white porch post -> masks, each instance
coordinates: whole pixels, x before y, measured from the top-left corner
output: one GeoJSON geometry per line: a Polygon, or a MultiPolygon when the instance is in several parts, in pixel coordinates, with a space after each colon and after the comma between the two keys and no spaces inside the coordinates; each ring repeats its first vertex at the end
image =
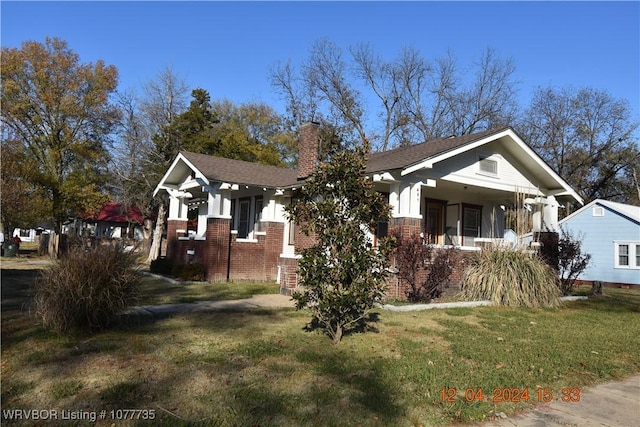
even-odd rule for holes
{"type": "Polygon", "coordinates": [[[415,183],[403,183],[400,191],[398,207],[397,213],[397,217],[412,218],[423,218],[420,212],[421,202],[420,204],[422,182],[415,183]]]}
{"type": "Polygon", "coordinates": [[[558,232],[558,212],[559,204],[554,196],[547,196],[547,204],[543,208],[543,218],[544,226],[550,231],[558,232]]]}
{"type": "Polygon", "coordinates": [[[169,213],[168,220],[186,220],[188,208],[187,203],[185,203],[185,197],[181,195],[179,196],[173,195],[170,193],[169,208],[169,213]]]}

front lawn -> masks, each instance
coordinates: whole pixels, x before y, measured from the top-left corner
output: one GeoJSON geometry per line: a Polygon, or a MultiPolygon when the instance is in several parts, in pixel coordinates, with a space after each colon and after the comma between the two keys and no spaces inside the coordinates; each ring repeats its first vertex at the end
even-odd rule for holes
{"type": "MultiPolygon", "coordinates": [[[[441,425],[490,419],[495,412],[514,413],[551,394],[554,399],[564,397],[563,389],[582,390],[585,386],[640,372],[640,290],[606,289],[603,297],[569,303],[560,309],[468,308],[406,312],[376,311],[375,331],[347,336],[338,346],[322,335],[304,331],[309,314],[291,309],[265,309],[195,313],[156,320],[138,322],[96,335],[73,338],[61,337],[41,329],[22,307],[18,297],[29,297],[25,287],[33,277],[21,270],[2,270],[2,409],[40,409],[108,411],[102,425],[111,425],[110,410],[127,409],[153,410],[156,419],[147,425],[341,425],[441,425]],[[506,388],[512,401],[517,391],[529,390],[529,400],[516,403],[488,401],[499,394],[506,398],[506,388]]],[[[182,298],[177,289],[170,292],[171,302],[182,298]]],[[[130,421],[116,425],[137,425],[145,423],[130,421]]],[[[188,296],[193,285],[182,288],[188,296]]]]}
{"type": "Polygon", "coordinates": [[[279,294],[279,285],[274,282],[233,282],[209,283],[179,282],[175,284],[168,281],[151,277],[144,277],[142,281],[140,300],[140,305],[147,305],[181,303],[187,303],[201,301],[210,301],[231,300],[249,298],[253,295],[270,294],[279,294]]]}

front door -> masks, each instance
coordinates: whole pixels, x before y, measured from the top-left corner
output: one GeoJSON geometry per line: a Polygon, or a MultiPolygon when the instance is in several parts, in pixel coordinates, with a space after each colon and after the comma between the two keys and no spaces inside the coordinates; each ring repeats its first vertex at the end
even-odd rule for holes
{"type": "Polygon", "coordinates": [[[446,202],[438,200],[428,199],[426,201],[425,230],[425,239],[427,243],[434,244],[443,244],[443,226],[444,222],[443,220],[445,216],[446,202]]]}

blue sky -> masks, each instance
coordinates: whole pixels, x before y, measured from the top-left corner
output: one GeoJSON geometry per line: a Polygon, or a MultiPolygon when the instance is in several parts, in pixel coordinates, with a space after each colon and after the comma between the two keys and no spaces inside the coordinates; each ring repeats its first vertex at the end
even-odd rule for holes
{"type": "Polygon", "coordinates": [[[640,110],[640,2],[275,2],[18,2],[2,1],[0,5],[1,19],[1,43],[3,47],[18,47],[25,40],[44,41],[46,36],[56,36],[66,40],[84,63],[101,59],[117,67],[120,74],[120,89],[138,87],[169,65],[193,87],[201,87],[209,91],[213,99],[227,98],[235,102],[262,101],[282,112],[282,104],[269,82],[268,71],[276,62],[291,60],[294,65],[306,58],[311,44],[320,38],[328,38],[344,49],[361,42],[367,42],[387,59],[393,59],[403,46],[413,46],[429,59],[451,50],[461,66],[470,66],[486,47],[491,46],[503,57],[512,57],[517,67],[521,105],[527,105],[532,88],[542,85],[588,87],[608,90],[614,97],[628,99],[637,121],[640,110]]]}

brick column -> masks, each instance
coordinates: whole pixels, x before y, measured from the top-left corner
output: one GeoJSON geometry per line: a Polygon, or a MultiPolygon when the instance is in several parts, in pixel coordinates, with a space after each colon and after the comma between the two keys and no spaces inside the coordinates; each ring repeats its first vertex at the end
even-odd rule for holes
{"type": "Polygon", "coordinates": [[[178,235],[177,230],[187,230],[187,220],[179,220],[171,219],[167,221],[167,248],[166,252],[167,258],[171,259],[175,262],[182,263],[181,255],[178,250],[178,237],[182,237],[183,234],[178,235]]]}
{"type": "Polygon", "coordinates": [[[206,254],[205,265],[207,273],[207,280],[216,282],[226,281],[229,266],[229,262],[231,219],[225,218],[207,218],[206,245],[206,254]]]}

